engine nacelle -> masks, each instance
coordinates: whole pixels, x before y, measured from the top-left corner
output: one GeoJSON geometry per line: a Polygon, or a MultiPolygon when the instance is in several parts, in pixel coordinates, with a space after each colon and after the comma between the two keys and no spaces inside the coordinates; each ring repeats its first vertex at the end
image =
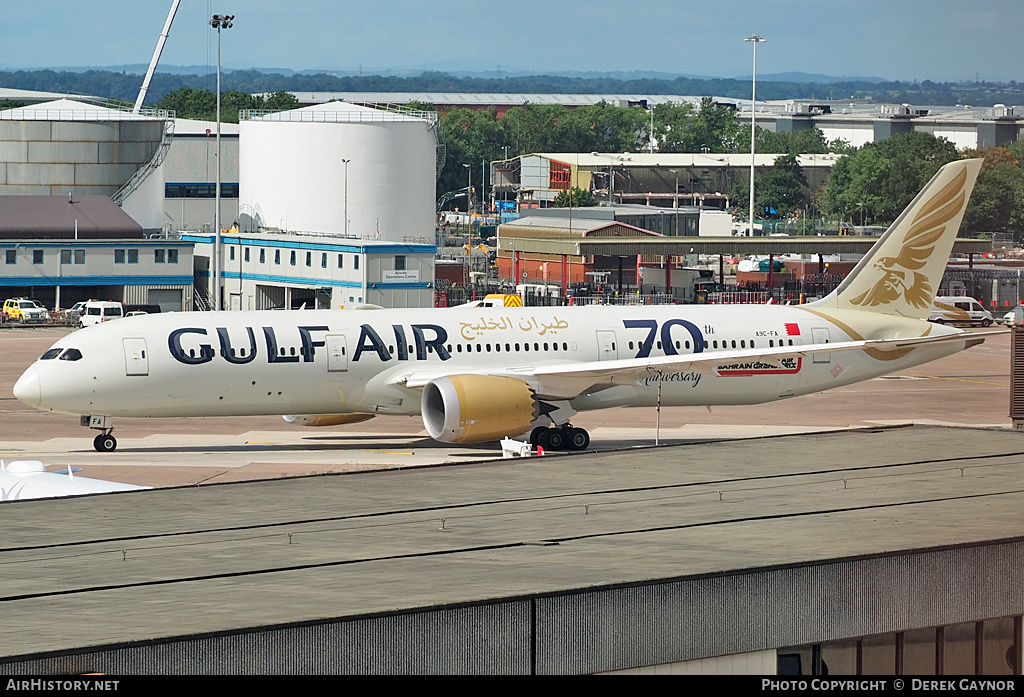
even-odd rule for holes
{"type": "Polygon", "coordinates": [[[283,416],[286,422],[296,425],[311,427],[318,427],[351,424],[366,421],[374,417],[374,414],[365,414],[351,413],[349,414],[300,415],[287,415],[283,416]]]}
{"type": "Polygon", "coordinates": [[[430,437],[441,442],[481,442],[525,433],[537,416],[537,402],[534,391],[525,383],[514,378],[476,375],[453,375],[432,380],[423,389],[421,407],[423,422],[430,437]]]}

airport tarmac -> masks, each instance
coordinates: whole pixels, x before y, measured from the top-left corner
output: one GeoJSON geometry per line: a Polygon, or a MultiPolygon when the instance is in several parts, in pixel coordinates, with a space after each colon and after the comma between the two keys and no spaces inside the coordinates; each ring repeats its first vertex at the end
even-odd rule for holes
{"type": "MultiPolygon", "coordinates": [[[[494,444],[459,446],[437,443],[428,438],[418,417],[382,416],[361,424],[321,429],[291,427],[278,417],[170,419],[117,419],[114,432],[120,444],[114,453],[97,453],[91,445],[95,432],[79,425],[78,417],[42,412],[17,402],[11,390],[20,373],[69,329],[54,327],[25,328],[0,330],[0,459],[39,459],[51,470],[73,466],[84,476],[159,487],[297,476],[334,472],[399,468],[490,459],[501,455],[494,444]]],[[[656,444],[691,443],[695,441],[758,437],[908,423],[1008,429],[1010,333],[1006,331],[967,351],[901,373],[818,394],[762,405],[713,408],[663,408],[659,420],[654,408],[618,408],[579,414],[572,422],[591,432],[593,450],[603,451],[656,444]]]]}

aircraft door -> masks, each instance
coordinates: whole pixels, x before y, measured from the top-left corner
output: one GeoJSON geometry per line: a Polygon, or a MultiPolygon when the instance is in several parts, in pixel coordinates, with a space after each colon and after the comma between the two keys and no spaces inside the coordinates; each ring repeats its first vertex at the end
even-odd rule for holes
{"type": "Polygon", "coordinates": [[[598,346],[598,360],[613,360],[617,358],[616,336],[614,331],[608,330],[597,330],[596,334],[598,346]]]}
{"type": "Polygon", "coordinates": [[[144,338],[124,338],[123,343],[126,371],[126,376],[148,376],[148,357],[146,343],[144,338]]]}
{"type": "Polygon", "coordinates": [[[327,334],[325,338],[328,360],[328,372],[344,372],[348,370],[348,360],[345,339],[344,335],[336,334],[327,334]]]}
{"type": "MultiPolygon", "coordinates": [[[[814,344],[825,344],[829,343],[829,331],[827,327],[817,327],[811,329],[812,340],[814,344]]],[[[831,363],[830,353],[818,353],[813,355],[813,363],[831,363]]]]}

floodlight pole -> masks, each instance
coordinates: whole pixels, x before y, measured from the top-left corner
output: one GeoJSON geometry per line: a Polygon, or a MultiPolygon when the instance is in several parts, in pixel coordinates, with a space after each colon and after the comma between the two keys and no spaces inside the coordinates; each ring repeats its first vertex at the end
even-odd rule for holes
{"type": "Polygon", "coordinates": [[[344,181],[344,234],[347,239],[349,235],[348,197],[348,178],[349,170],[348,166],[351,160],[352,159],[341,159],[345,166],[344,181]]]}
{"type": "Polygon", "coordinates": [[[216,29],[218,38],[217,61],[216,128],[216,161],[215,210],[215,234],[213,254],[214,277],[213,302],[214,310],[222,310],[221,285],[221,169],[221,30],[231,28],[234,16],[215,14],[210,21],[210,25],[216,29]]]}
{"type": "Polygon", "coordinates": [[[472,175],[472,165],[463,163],[463,166],[467,172],[468,183],[467,188],[467,213],[468,217],[467,234],[468,241],[472,246],[472,214],[473,210],[472,195],[472,187],[471,183],[472,175]]]}
{"type": "Polygon", "coordinates": [[[750,171],[749,194],[749,236],[754,237],[754,188],[755,166],[754,160],[755,152],[755,143],[756,95],[756,47],[758,43],[767,41],[756,33],[744,39],[745,42],[751,42],[753,47],[752,90],[751,117],[751,156],[750,171]]]}

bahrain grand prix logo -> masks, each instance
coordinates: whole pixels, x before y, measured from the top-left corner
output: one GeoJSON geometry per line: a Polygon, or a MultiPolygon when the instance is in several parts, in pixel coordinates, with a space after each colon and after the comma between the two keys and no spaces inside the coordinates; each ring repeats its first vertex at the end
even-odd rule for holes
{"type": "Polygon", "coordinates": [[[945,231],[947,224],[959,215],[966,202],[965,188],[967,173],[964,168],[955,178],[932,197],[917,214],[904,237],[898,256],[880,256],[873,266],[884,274],[871,288],[849,301],[854,305],[873,306],[895,302],[901,298],[915,307],[923,309],[930,306],[933,290],[927,276],[919,271],[928,261],[935,245],[945,231]]]}

